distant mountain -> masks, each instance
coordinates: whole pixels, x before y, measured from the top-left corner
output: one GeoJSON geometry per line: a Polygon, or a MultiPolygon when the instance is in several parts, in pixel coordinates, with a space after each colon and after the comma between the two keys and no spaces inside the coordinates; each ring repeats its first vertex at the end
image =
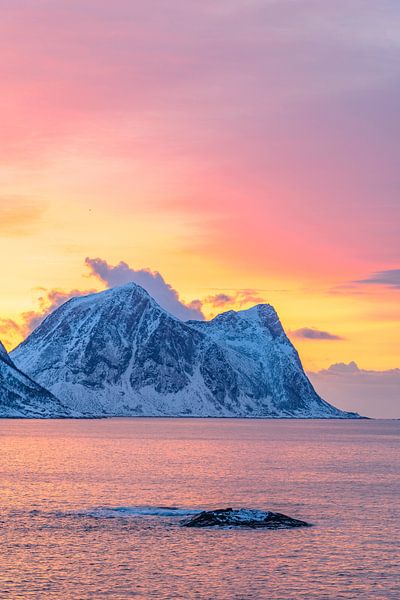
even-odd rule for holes
{"type": "Polygon", "coordinates": [[[21,417],[37,418],[83,416],[77,415],[70,409],[62,405],[62,403],[49,392],[41,386],[24,374],[14,365],[2,343],[0,341],[0,418],[21,417]]]}
{"type": "Polygon", "coordinates": [[[94,415],[185,416],[343,418],[356,416],[337,409],[322,400],[316,393],[304,372],[297,353],[285,334],[275,311],[270,305],[260,305],[246,311],[225,313],[208,322],[193,321],[182,322],[165,311],[138,285],[132,283],[109,290],[70,300],[52,313],[11,355],[16,364],[73,409],[94,415]]]}

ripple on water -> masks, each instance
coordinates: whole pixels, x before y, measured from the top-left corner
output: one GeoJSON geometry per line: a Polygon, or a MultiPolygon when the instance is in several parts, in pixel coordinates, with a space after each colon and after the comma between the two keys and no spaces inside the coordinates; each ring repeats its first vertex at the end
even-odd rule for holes
{"type": "Polygon", "coordinates": [[[398,572],[400,471],[399,422],[364,421],[358,422],[201,420],[114,419],[95,422],[0,422],[1,451],[0,456],[0,598],[35,600],[151,599],[164,600],[268,600],[375,599],[388,600],[400,598],[398,572]],[[183,518],[204,509],[226,506],[265,508],[314,523],[314,527],[276,531],[252,530],[187,529],[177,526],[183,518]]]}

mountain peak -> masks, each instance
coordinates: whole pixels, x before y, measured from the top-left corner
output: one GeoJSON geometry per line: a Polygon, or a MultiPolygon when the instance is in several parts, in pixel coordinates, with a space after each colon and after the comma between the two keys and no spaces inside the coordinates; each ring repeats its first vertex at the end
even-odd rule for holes
{"type": "Polygon", "coordinates": [[[268,316],[273,316],[278,317],[275,308],[271,304],[267,303],[260,303],[249,308],[236,311],[241,315],[245,316],[246,315],[257,317],[259,317],[263,315],[268,316]]]}
{"type": "Polygon", "coordinates": [[[82,296],[76,296],[70,300],[77,304],[81,302],[84,303],[88,301],[108,301],[115,298],[124,297],[129,295],[139,297],[147,298],[153,302],[155,302],[144,288],[132,281],[124,284],[82,296]]]}
{"type": "MultiPolygon", "coordinates": [[[[241,327],[244,321],[249,324],[267,330],[274,339],[282,335],[286,337],[277,313],[272,305],[266,303],[256,305],[250,308],[238,311],[231,310],[221,313],[209,321],[203,323],[208,323],[222,327],[228,325],[241,327]]],[[[196,321],[190,321],[187,323],[196,325],[196,321]]]]}
{"type": "Polygon", "coordinates": [[[275,309],[272,305],[266,303],[256,305],[246,310],[238,311],[240,317],[250,321],[254,321],[267,328],[273,337],[276,337],[280,335],[285,335],[278,315],[275,309]]]}
{"type": "Polygon", "coordinates": [[[70,301],[54,311],[12,354],[15,364],[46,387],[73,410],[98,415],[176,416],[343,417],[344,413],[325,403],[316,393],[303,370],[296,351],[286,336],[274,308],[268,304],[261,304],[242,311],[228,311],[209,321],[182,321],[170,315],[140,286],[132,282],[124,285],[70,301]]]}
{"type": "Polygon", "coordinates": [[[112,287],[104,291],[108,291],[112,293],[122,293],[132,291],[145,296],[150,297],[150,294],[140,285],[133,281],[131,281],[120,285],[112,287]]]}

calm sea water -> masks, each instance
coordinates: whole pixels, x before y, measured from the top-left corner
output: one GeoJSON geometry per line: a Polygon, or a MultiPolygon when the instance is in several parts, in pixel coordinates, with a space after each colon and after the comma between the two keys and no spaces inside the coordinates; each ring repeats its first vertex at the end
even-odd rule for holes
{"type": "Polygon", "coordinates": [[[206,599],[283,599],[400,598],[399,569],[400,421],[271,421],[192,419],[114,419],[94,421],[0,421],[0,598],[84,600],[109,598],[206,599]],[[273,509],[313,523],[313,528],[278,531],[196,530],[179,527],[180,518],[158,508],[171,506],[192,509],[230,506],[273,509]]]}

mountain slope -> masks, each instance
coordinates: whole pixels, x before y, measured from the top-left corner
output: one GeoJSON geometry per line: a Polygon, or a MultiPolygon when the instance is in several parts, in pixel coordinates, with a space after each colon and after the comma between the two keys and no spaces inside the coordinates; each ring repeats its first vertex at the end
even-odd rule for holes
{"type": "Polygon", "coordinates": [[[272,414],[307,416],[318,415],[340,416],[341,411],[338,411],[318,396],[303,370],[298,353],[286,335],[275,310],[271,305],[261,304],[240,312],[228,311],[207,322],[189,321],[191,325],[200,331],[204,332],[221,346],[231,350],[232,362],[238,371],[242,370],[243,357],[247,358],[245,375],[251,380],[251,395],[262,401],[265,397],[272,398],[270,408],[272,414]]]}
{"type": "Polygon", "coordinates": [[[265,304],[246,311],[226,313],[209,322],[192,321],[185,323],[168,314],[138,285],[132,283],[95,294],[70,300],[49,316],[11,355],[17,364],[70,407],[96,415],[217,416],[257,416],[342,417],[349,416],[321,400],[312,387],[303,370],[297,353],[284,333],[275,311],[265,304]]]}
{"type": "Polygon", "coordinates": [[[14,418],[21,417],[37,418],[77,416],[49,392],[16,368],[1,342],[0,343],[0,417],[14,418]]]}

